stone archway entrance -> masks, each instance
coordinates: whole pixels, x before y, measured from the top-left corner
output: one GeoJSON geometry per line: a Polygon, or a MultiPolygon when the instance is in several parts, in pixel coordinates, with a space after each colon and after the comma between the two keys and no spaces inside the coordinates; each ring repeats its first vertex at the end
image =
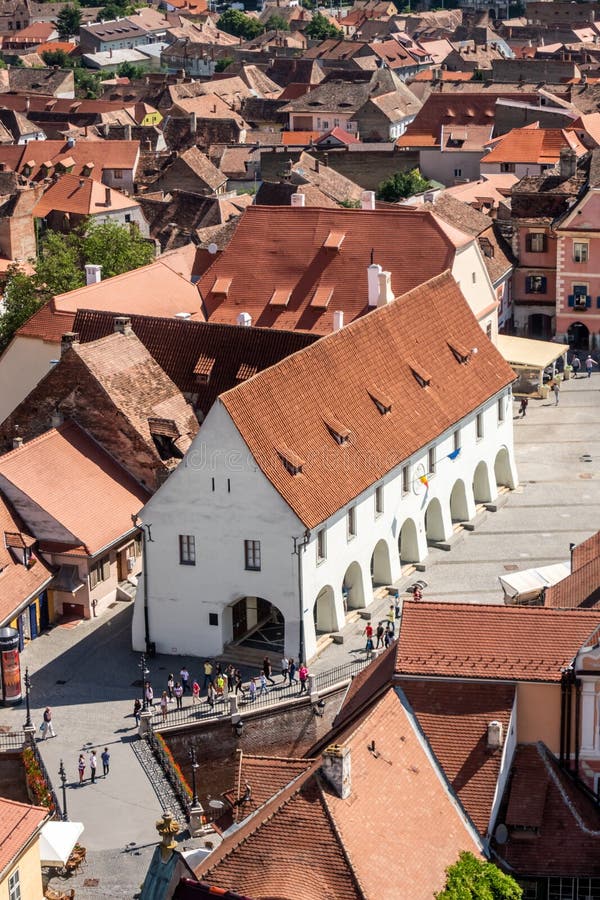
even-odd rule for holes
{"type": "Polygon", "coordinates": [[[503,447],[497,453],[494,465],[494,469],[495,479],[497,486],[505,486],[510,488],[514,488],[514,481],[511,469],[509,454],[507,448],[503,447]]]}
{"type": "Polygon", "coordinates": [[[335,608],[335,598],[333,588],[329,585],[322,588],[317,597],[313,609],[313,616],[316,634],[327,634],[337,630],[337,620],[335,608]]]}
{"type": "Polygon", "coordinates": [[[373,552],[371,562],[371,575],[373,587],[385,585],[389,585],[392,579],[391,572],[391,566],[389,548],[387,542],[382,538],[376,545],[373,552]]]}
{"type": "Polygon", "coordinates": [[[454,484],[450,498],[450,504],[451,518],[453,523],[465,522],[469,520],[469,511],[465,483],[460,479],[454,484]]]}
{"type": "Polygon", "coordinates": [[[364,608],[366,604],[365,599],[363,576],[361,568],[357,562],[353,562],[348,568],[344,576],[342,588],[342,592],[344,599],[344,603],[347,610],[364,608]]]}
{"type": "Polygon", "coordinates": [[[266,653],[278,653],[282,656],[285,643],[285,619],[279,609],[269,601],[260,597],[245,596],[231,605],[232,615],[232,641],[241,646],[262,650],[266,653]]]}
{"type": "Polygon", "coordinates": [[[438,498],[433,498],[428,505],[425,514],[425,523],[426,537],[428,542],[436,542],[443,541],[445,538],[441,504],[438,498]]]}
{"type": "Polygon", "coordinates": [[[491,501],[491,489],[488,468],[486,462],[482,461],[476,467],[473,478],[473,492],[475,503],[486,503],[491,501]]]}
{"type": "Polygon", "coordinates": [[[398,550],[401,566],[411,564],[419,561],[419,550],[416,524],[413,519],[408,519],[403,523],[398,540],[398,550]]]}
{"type": "Polygon", "coordinates": [[[569,326],[567,334],[569,346],[573,350],[584,350],[586,351],[590,349],[590,335],[588,327],[583,322],[574,322],[569,326]]]}

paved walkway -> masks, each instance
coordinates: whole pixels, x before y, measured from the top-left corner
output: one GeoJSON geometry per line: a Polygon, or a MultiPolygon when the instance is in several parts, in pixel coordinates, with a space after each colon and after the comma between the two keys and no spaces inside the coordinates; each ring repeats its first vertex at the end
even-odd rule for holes
{"type": "MultiPolygon", "coordinates": [[[[139,885],[156,838],[154,823],[161,813],[160,803],[133,751],[134,719],[130,716],[140,674],[137,657],[130,649],[131,604],[117,603],[104,616],[69,629],[58,627],[27,646],[21,659],[32,675],[32,704],[35,724],[39,724],[44,705],[52,706],[57,737],[40,744],[42,755],[57,787],[59,760],[64,759],[69,781],[67,792],[69,817],[85,824],[83,842],[91,852],[87,868],[74,884],[78,898],[131,897],[139,885]],[[94,747],[99,753],[107,745],[111,753],[111,774],[94,785],[77,786],[76,766],[79,752],[94,747]],[[84,876],[100,879],[98,886],[83,887],[84,876]]],[[[505,506],[498,513],[486,513],[477,520],[475,532],[461,532],[450,553],[432,549],[423,578],[427,581],[426,598],[493,603],[503,601],[497,578],[509,566],[526,567],[568,559],[570,541],[578,543],[600,528],[600,374],[589,379],[583,378],[563,384],[558,408],[553,401],[530,401],[526,419],[515,422],[516,454],[522,487],[508,496],[505,506]],[[582,461],[585,453],[591,455],[591,462],[582,461]]],[[[344,644],[330,644],[310,668],[314,673],[342,665],[362,654],[364,621],[359,620],[344,627],[344,644]]],[[[156,687],[166,680],[169,671],[180,670],[182,658],[159,657],[151,661],[152,679],[156,687]]],[[[21,729],[25,718],[24,707],[0,709],[0,725],[21,729]]],[[[384,600],[371,606],[374,619],[381,617],[389,605],[384,600]]],[[[193,676],[196,661],[188,659],[187,663],[193,676]]],[[[416,580],[413,574],[401,587],[416,580]]]]}

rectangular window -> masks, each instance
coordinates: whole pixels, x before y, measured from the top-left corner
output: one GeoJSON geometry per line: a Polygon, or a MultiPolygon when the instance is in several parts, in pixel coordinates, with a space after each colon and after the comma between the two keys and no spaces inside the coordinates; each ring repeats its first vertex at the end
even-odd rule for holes
{"type": "Polygon", "coordinates": [[[498,422],[501,423],[505,421],[505,405],[504,398],[499,398],[497,404],[498,418],[498,422]]]}
{"type": "Polygon", "coordinates": [[[409,492],[410,488],[410,475],[409,466],[405,465],[402,469],[402,493],[405,494],[409,492]]]}
{"type": "Polygon", "coordinates": [[[492,323],[488,322],[486,326],[486,335],[491,341],[492,337],[492,323]]]}
{"type": "Polygon", "coordinates": [[[428,452],[428,474],[432,475],[435,474],[436,468],[436,447],[431,447],[428,452]]]}
{"type": "Polygon", "coordinates": [[[209,613],[209,625],[212,626],[218,626],[218,614],[216,613],[209,613]]]}
{"type": "Polygon", "coordinates": [[[251,571],[261,571],[261,545],[259,540],[244,540],[245,556],[245,569],[251,571]]]}
{"type": "Polygon", "coordinates": [[[546,251],[546,235],[543,231],[538,233],[529,233],[526,237],[526,251],[533,253],[542,253],[546,251]]]}
{"type": "Polygon", "coordinates": [[[348,539],[355,537],[357,533],[356,526],[356,508],[357,507],[353,506],[348,509],[347,516],[347,535],[348,539]]]}
{"type": "Polygon", "coordinates": [[[461,177],[462,175],[462,169],[460,168],[455,168],[454,171],[454,177],[461,177]]]}
{"type": "Polygon", "coordinates": [[[376,515],[381,515],[384,511],[384,489],[383,485],[376,486],[375,495],[375,511],[376,515]]]}
{"type": "Polygon", "coordinates": [[[317,563],[324,561],[326,558],[326,534],[325,529],[320,529],[317,533],[316,551],[317,553],[317,563]]]}
{"type": "Polygon", "coordinates": [[[514,173],[515,171],[515,164],[513,163],[506,163],[506,162],[500,164],[500,169],[501,173],[514,173]]]}
{"type": "Polygon", "coordinates": [[[476,418],[476,436],[478,440],[482,439],[484,435],[484,431],[483,414],[479,413],[476,418]]]}
{"type": "Polygon", "coordinates": [[[93,565],[90,569],[89,575],[90,589],[93,589],[101,582],[107,581],[110,577],[110,557],[107,555],[93,565]]]}
{"type": "Polygon", "coordinates": [[[526,278],[526,293],[531,294],[545,294],[547,287],[547,280],[545,276],[535,275],[531,275],[526,278]]]}
{"type": "Polygon", "coordinates": [[[115,180],[121,180],[123,177],[123,171],[119,169],[114,169],[113,172],[113,176],[115,180]]]}
{"type": "Polygon", "coordinates": [[[589,259],[589,247],[588,243],[578,242],[574,242],[573,247],[573,261],[577,263],[587,263],[589,259]]]}
{"type": "Polygon", "coordinates": [[[458,451],[461,446],[461,433],[460,429],[456,429],[453,435],[453,450],[458,451]]]}
{"type": "Polygon", "coordinates": [[[195,565],[196,561],[195,550],[195,537],[192,535],[179,535],[179,545],[180,565],[195,565]]]}
{"type": "Polygon", "coordinates": [[[8,880],[9,894],[9,900],[21,900],[21,893],[19,871],[17,868],[10,876],[8,880]]]}

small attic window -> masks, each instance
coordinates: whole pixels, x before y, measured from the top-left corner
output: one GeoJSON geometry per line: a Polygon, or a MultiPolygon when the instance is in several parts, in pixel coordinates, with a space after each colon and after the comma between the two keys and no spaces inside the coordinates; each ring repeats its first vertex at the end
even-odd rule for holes
{"type": "Polygon", "coordinates": [[[346,234],[344,232],[332,230],[328,234],[322,245],[324,249],[340,250],[346,234]]]}
{"type": "Polygon", "coordinates": [[[83,169],[83,173],[86,177],[91,175],[93,171],[94,167],[94,163],[92,162],[88,162],[84,165],[83,169]]]}
{"type": "Polygon", "coordinates": [[[148,424],[151,436],[162,461],[167,461],[174,458],[179,459],[183,458],[183,454],[180,449],[176,446],[176,442],[180,435],[179,430],[174,420],[155,418],[148,418],[148,424]]]}
{"type": "Polygon", "coordinates": [[[215,359],[204,354],[200,354],[193,371],[196,376],[199,383],[206,384],[208,383],[215,363],[215,359]]]}
{"type": "Polygon", "coordinates": [[[269,301],[269,305],[286,307],[291,297],[291,290],[288,288],[275,288],[269,301]]]}
{"type": "Polygon", "coordinates": [[[392,400],[382,391],[375,387],[368,388],[369,395],[376,406],[381,415],[385,415],[390,413],[392,409],[392,400]]]}
{"type": "Polygon", "coordinates": [[[25,163],[22,170],[24,176],[28,178],[31,174],[35,165],[35,161],[31,160],[25,163]]]}
{"type": "Polygon", "coordinates": [[[337,444],[341,445],[346,444],[349,442],[351,434],[350,430],[331,414],[328,414],[323,420],[325,425],[337,444]]]}
{"type": "Polygon", "coordinates": [[[447,342],[449,348],[457,361],[461,364],[466,364],[471,359],[471,351],[458,342],[454,341],[453,343],[447,342]]]}
{"type": "Polygon", "coordinates": [[[212,292],[214,294],[222,295],[227,296],[230,287],[233,279],[232,277],[221,276],[217,276],[213,285],[212,292]]]}
{"type": "Polygon", "coordinates": [[[408,364],[415,379],[421,387],[426,387],[430,385],[431,381],[431,375],[421,366],[417,363],[408,360],[408,364]]]}
{"type": "Polygon", "coordinates": [[[258,366],[245,363],[241,363],[236,374],[236,379],[240,381],[244,381],[254,376],[258,371],[258,366]]]}
{"type": "Polygon", "coordinates": [[[310,306],[319,309],[327,309],[333,293],[333,287],[326,285],[319,285],[316,290],[310,302],[310,306]]]}
{"type": "Polygon", "coordinates": [[[290,474],[294,476],[302,473],[304,464],[304,460],[284,445],[280,445],[276,450],[285,468],[290,474]]]}

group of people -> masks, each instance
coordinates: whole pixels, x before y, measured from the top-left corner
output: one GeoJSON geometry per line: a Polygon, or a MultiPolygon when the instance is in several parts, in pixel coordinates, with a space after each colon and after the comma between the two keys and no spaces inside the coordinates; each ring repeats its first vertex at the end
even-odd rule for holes
{"type": "MultiPolygon", "coordinates": [[[[401,614],[400,602],[397,596],[395,602],[391,604],[387,613],[385,619],[379,621],[375,630],[370,622],[367,623],[363,633],[366,637],[365,651],[368,658],[372,655],[374,650],[382,648],[387,649],[395,638],[395,622],[400,618],[401,614]]],[[[415,591],[419,590],[419,596],[414,599],[421,599],[422,595],[420,589],[416,588],[415,591]]]]}
{"type": "MultiPolygon", "coordinates": [[[[88,761],[90,772],[90,783],[94,784],[96,780],[97,760],[96,749],[89,750],[88,761]]],[[[103,778],[109,774],[110,764],[110,753],[106,746],[101,754],[101,758],[103,769],[103,778]]],[[[85,780],[86,760],[84,753],[80,753],[78,761],[79,784],[83,784],[85,780]]]]}
{"type": "MultiPolygon", "coordinates": [[[[281,686],[287,684],[299,684],[299,694],[307,692],[308,670],[304,662],[297,666],[293,657],[288,658],[284,656],[281,661],[281,686]]],[[[263,661],[262,669],[258,676],[252,677],[248,685],[248,692],[250,701],[254,701],[256,697],[269,692],[267,681],[275,687],[276,683],[273,678],[272,665],[267,655],[263,661]]]]}

